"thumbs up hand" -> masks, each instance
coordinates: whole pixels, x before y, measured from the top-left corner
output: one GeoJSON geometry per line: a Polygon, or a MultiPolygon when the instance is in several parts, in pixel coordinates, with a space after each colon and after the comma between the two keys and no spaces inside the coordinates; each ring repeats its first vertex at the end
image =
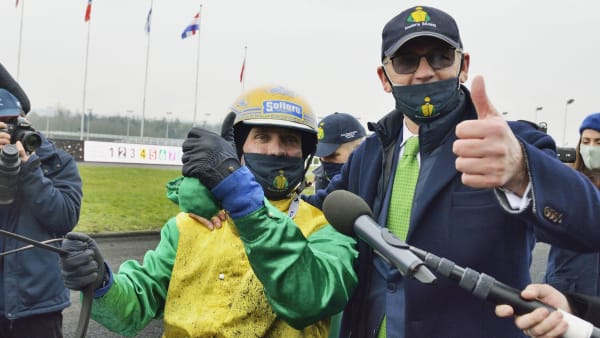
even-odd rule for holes
{"type": "Polygon", "coordinates": [[[462,172],[462,184],[476,188],[496,188],[503,187],[518,195],[522,196],[529,182],[522,148],[519,142],[506,122],[492,105],[487,96],[483,76],[477,76],[472,80],[471,95],[478,116],[478,120],[469,120],[459,123],[456,128],[456,134],[458,138],[453,145],[453,151],[457,157],[455,164],[457,170],[462,172]]]}

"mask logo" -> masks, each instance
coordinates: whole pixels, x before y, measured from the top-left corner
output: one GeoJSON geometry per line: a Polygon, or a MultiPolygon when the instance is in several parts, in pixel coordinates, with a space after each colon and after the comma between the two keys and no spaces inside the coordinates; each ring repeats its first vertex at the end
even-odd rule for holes
{"type": "Polygon", "coordinates": [[[284,175],[284,170],[280,170],[279,173],[279,175],[275,177],[272,183],[273,187],[280,190],[287,189],[288,187],[288,183],[287,179],[284,175]]]}
{"type": "Polygon", "coordinates": [[[414,11],[408,16],[406,21],[410,23],[414,23],[427,22],[431,20],[431,19],[428,13],[421,8],[423,7],[417,6],[414,11]]]}
{"type": "Polygon", "coordinates": [[[435,111],[435,106],[431,104],[430,105],[431,98],[428,96],[427,95],[424,99],[425,105],[424,103],[421,107],[421,112],[424,117],[427,117],[432,116],[435,111]]]}

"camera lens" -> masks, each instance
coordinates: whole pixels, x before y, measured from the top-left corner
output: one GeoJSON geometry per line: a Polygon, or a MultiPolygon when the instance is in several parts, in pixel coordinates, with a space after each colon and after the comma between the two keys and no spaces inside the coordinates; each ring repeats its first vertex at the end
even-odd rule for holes
{"type": "Polygon", "coordinates": [[[23,144],[24,147],[27,152],[31,153],[37,150],[41,145],[42,141],[40,136],[37,132],[33,132],[27,131],[22,134],[22,138],[20,139],[23,144]]]}
{"type": "Polygon", "coordinates": [[[8,144],[4,146],[0,152],[0,204],[9,204],[13,202],[16,195],[17,187],[17,177],[20,170],[20,163],[19,152],[15,144],[8,144]]]}
{"type": "Polygon", "coordinates": [[[1,158],[5,164],[14,164],[19,159],[18,148],[13,144],[7,144],[2,148],[1,153],[1,158]]]}

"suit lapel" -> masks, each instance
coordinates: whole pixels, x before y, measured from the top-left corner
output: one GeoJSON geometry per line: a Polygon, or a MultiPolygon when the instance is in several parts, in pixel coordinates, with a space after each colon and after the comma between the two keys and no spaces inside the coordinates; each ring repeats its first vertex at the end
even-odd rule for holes
{"type": "Polygon", "coordinates": [[[456,157],[452,150],[453,143],[456,138],[453,133],[450,137],[446,138],[445,142],[435,149],[432,153],[421,158],[420,174],[415,190],[415,194],[411,216],[410,226],[407,239],[409,239],[422,218],[429,208],[432,201],[435,197],[458,173],[454,165],[456,157]]]}

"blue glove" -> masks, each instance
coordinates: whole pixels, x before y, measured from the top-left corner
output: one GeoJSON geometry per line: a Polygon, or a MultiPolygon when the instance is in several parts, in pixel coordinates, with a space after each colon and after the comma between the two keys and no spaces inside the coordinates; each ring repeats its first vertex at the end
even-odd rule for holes
{"type": "Polygon", "coordinates": [[[93,239],[86,234],[74,232],[68,232],[62,243],[62,248],[70,253],[61,256],[61,270],[65,285],[68,289],[81,291],[92,285],[94,290],[103,284],[105,277],[105,270],[104,261],[99,249],[93,239]]]}

